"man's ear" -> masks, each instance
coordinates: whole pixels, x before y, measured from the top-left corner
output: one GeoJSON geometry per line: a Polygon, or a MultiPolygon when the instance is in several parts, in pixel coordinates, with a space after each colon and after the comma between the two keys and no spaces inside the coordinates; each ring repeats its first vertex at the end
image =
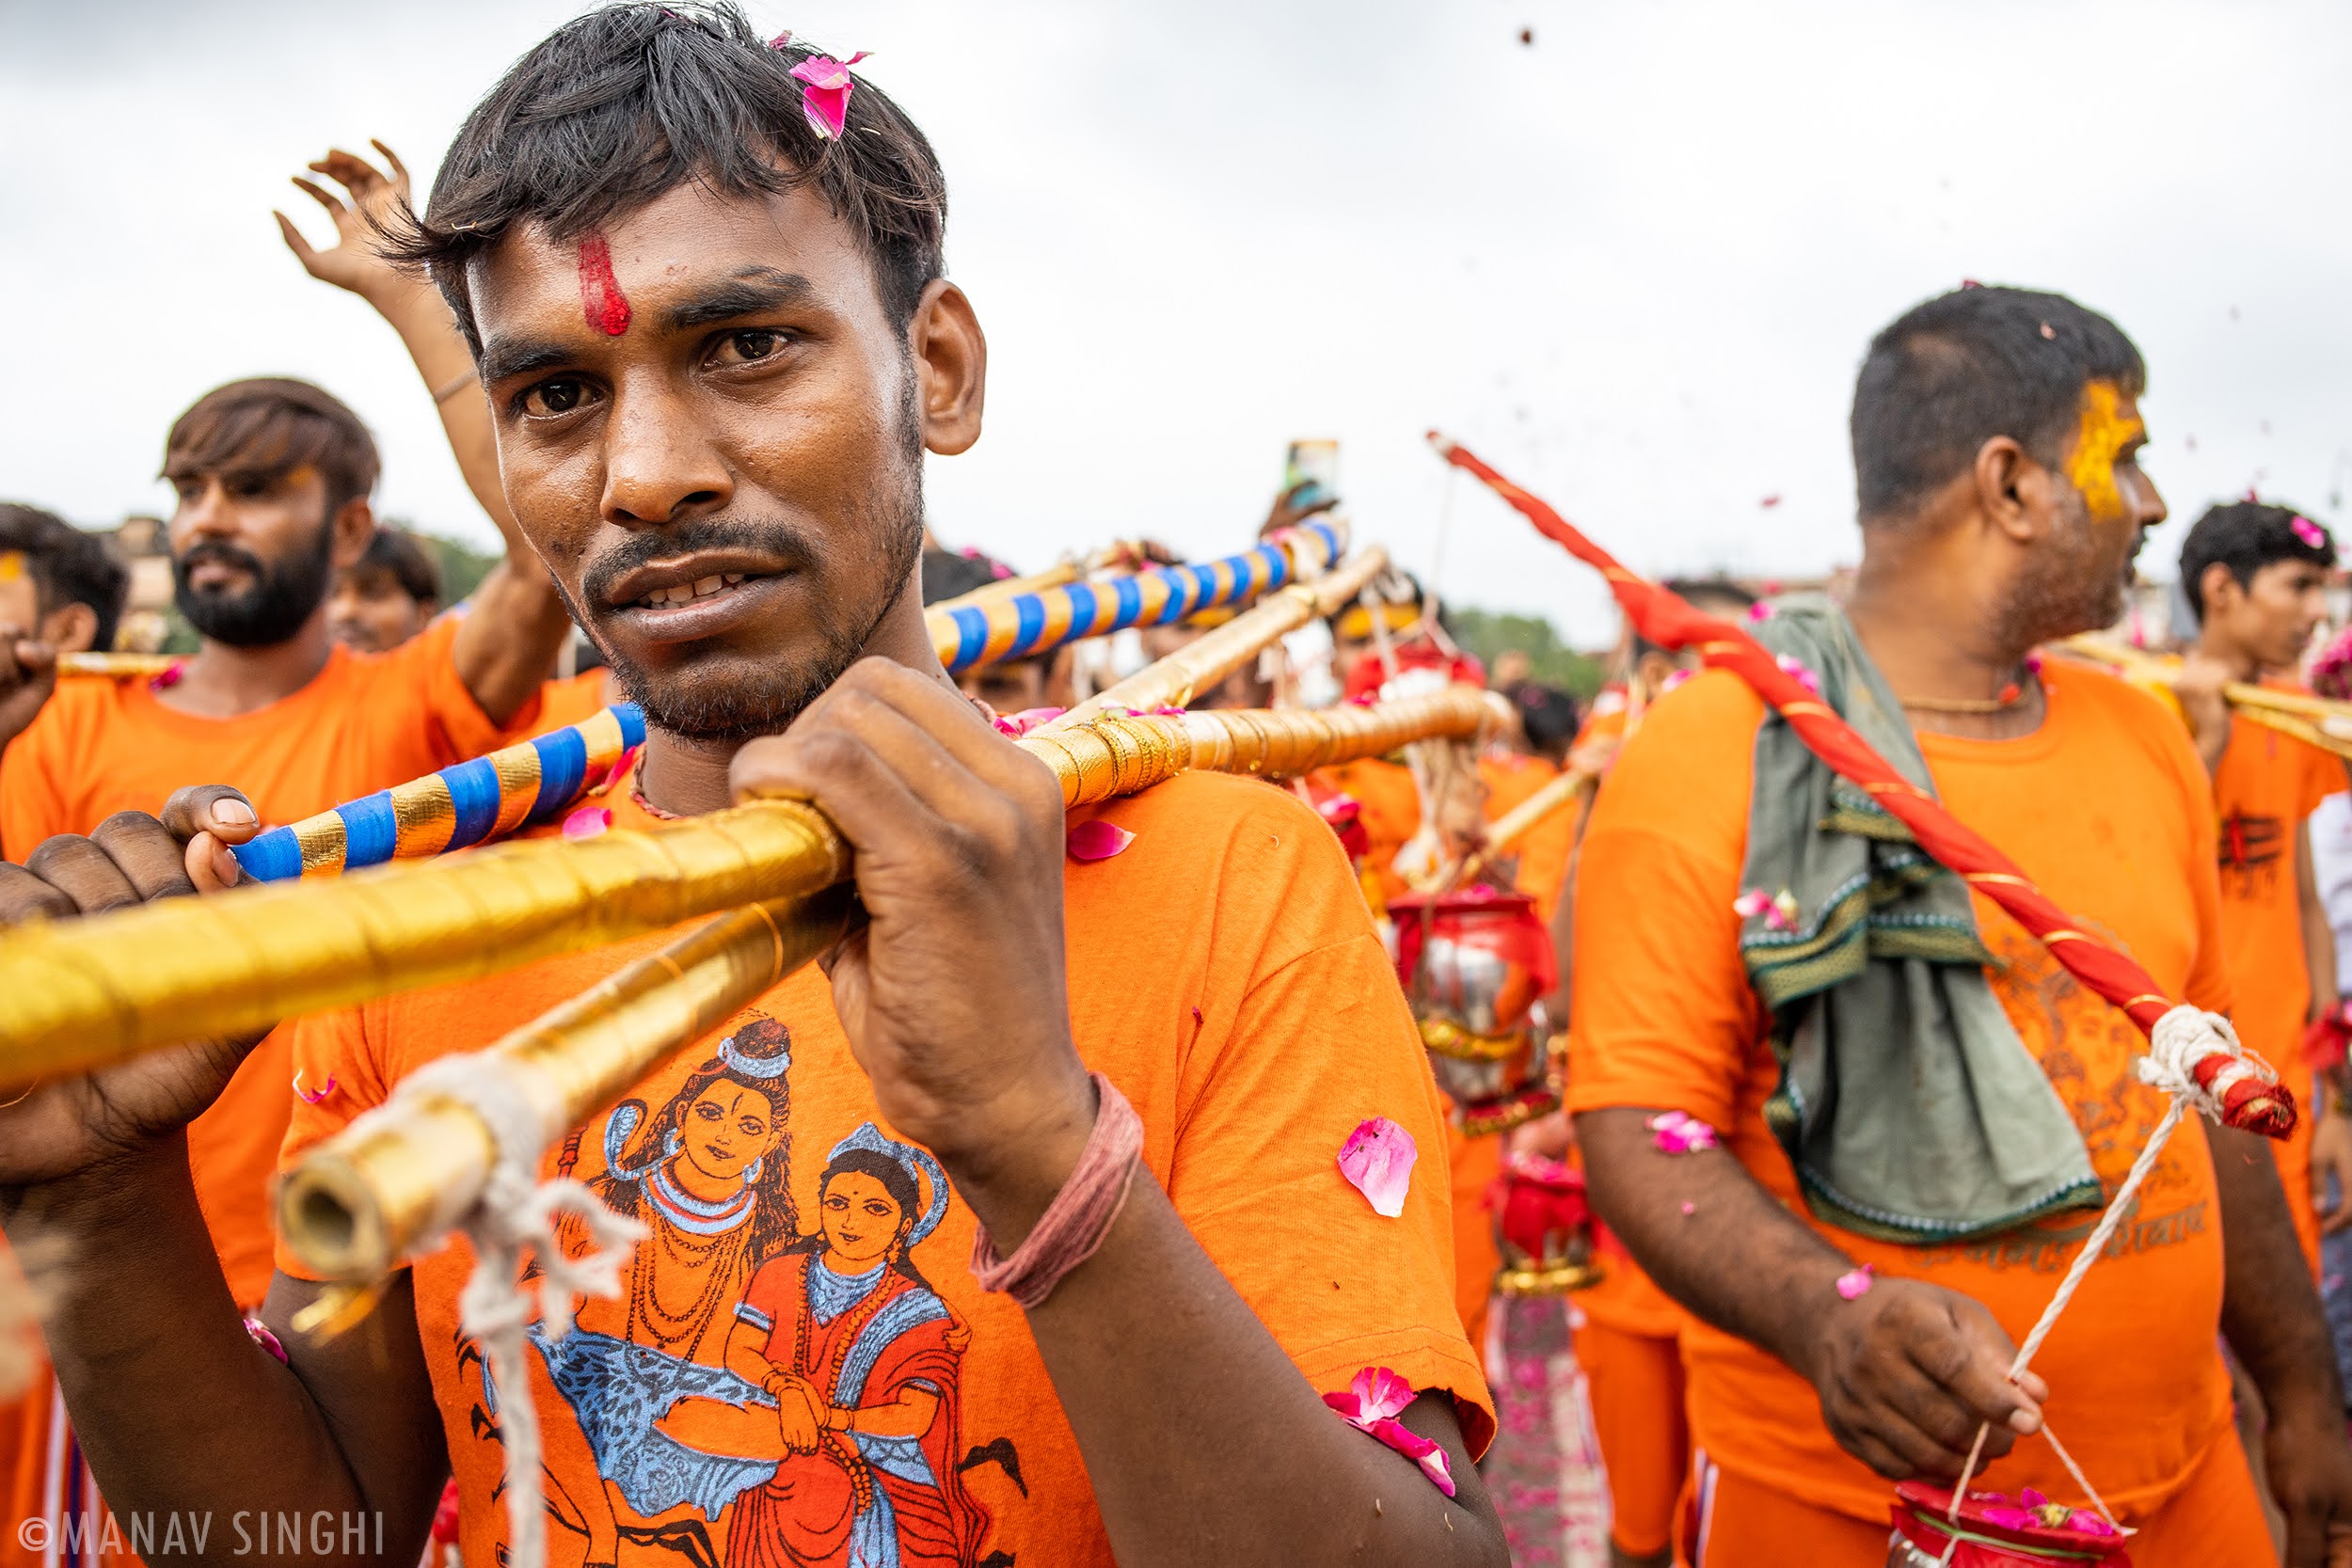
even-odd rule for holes
{"type": "Polygon", "coordinates": [[[329,524],[334,531],[333,563],[338,570],[347,569],[358,562],[376,531],[377,526],[369,499],[358,497],[347,501],[337,511],[329,524]]]}
{"type": "Polygon", "coordinates": [[[969,300],[960,289],[941,278],[930,282],[908,327],[910,347],[917,379],[917,403],[926,450],[944,455],[959,455],[977,441],[981,431],[987,356],[985,339],[969,300]]]}
{"type": "Polygon", "coordinates": [[[40,623],[39,636],[61,653],[79,653],[94,649],[99,621],[95,610],[88,605],[77,601],[69,603],[42,617],[40,623]]]}
{"type": "Polygon", "coordinates": [[[2056,502],[2055,475],[2029,455],[2012,436],[1999,436],[1988,439],[1979,450],[1972,471],[1977,506],[1994,528],[2019,545],[2030,544],[2039,538],[2056,502]]]}
{"type": "Polygon", "coordinates": [[[2204,614],[2201,619],[2210,619],[2213,615],[2232,610],[2245,596],[2245,589],[2228,565],[2221,562],[2211,562],[2203,569],[2199,579],[2204,614]]]}

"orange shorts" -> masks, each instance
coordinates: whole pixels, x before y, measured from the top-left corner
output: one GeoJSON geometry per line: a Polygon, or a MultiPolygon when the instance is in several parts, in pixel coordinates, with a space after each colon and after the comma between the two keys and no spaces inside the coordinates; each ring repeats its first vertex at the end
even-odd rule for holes
{"type": "Polygon", "coordinates": [[[1665,1550],[1671,1543],[1677,1498],[1684,1488],[1691,1454],[1685,1405],[1684,1371],[1676,1338],[1629,1333],[1587,1319],[1575,1332],[1574,1352],[1587,1378],[1596,1431],[1612,1498],[1612,1541],[1625,1555],[1648,1558],[1665,1550]]]}
{"type": "MultiPolygon", "coordinates": [[[[1677,1568],[1884,1568],[1891,1528],[1803,1503],[1768,1485],[1722,1471],[1700,1454],[1681,1500],[1676,1530],[1677,1568]]],[[[2278,1560],[2245,1456],[2233,1431],[2211,1448],[2179,1492],[2153,1516],[2124,1522],[2138,1528],[2128,1548],[2135,1568],[2276,1568],[2278,1560]]]]}

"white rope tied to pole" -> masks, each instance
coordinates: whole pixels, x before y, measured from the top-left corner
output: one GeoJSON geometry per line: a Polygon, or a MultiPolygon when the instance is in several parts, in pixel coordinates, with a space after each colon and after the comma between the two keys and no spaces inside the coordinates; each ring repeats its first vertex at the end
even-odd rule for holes
{"type": "MultiPolygon", "coordinates": [[[[2017,1352],[2007,1377],[2013,1384],[2021,1377],[2073,1298],[2092,1264],[2102,1256],[2170,1135],[2190,1109],[2219,1124],[2227,1090],[2249,1078],[2272,1077],[2259,1057],[2245,1050],[2227,1017],[2181,1004],[2160,1017],[2151,1033],[2149,1051],[2135,1064],[2140,1080],[2165,1093],[2170,1102],[2089,1238],[2083,1244],[2049,1303],[2017,1352]],[[2196,1067],[2216,1054],[2228,1058],[2208,1085],[2198,1082],[2196,1067]]],[[[1947,1521],[1956,1524],[1968,1482],[1979,1467],[1991,1425],[1981,1422],[1963,1471],[1954,1489],[1947,1521]]],[[[2120,1532],[2123,1528],[2044,1423],[2043,1434],[2101,1516],[2120,1532]]]]}
{"type": "Polygon", "coordinates": [[[460,1055],[430,1062],[404,1081],[404,1093],[437,1093],[459,1101],[476,1112],[492,1135],[493,1160],[480,1202],[455,1223],[477,1253],[472,1275],[460,1295],[461,1327],[480,1344],[496,1395],[509,1528],[508,1568],[543,1568],[545,1544],[540,1429],[529,1375],[527,1331],[532,1304],[521,1279],[527,1261],[539,1267],[539,1316],[547,1338],[556,1341],[571,1330],[580,1296],[618,1297],[621,1272],[645,1227],[607,1209],[585,1185],[570,1179],[539,1181],[536,1169],[550,1135],[528,1100],[506,1075],[480,1059],[460,1055]],[[566,1257],[554,1228],[564,1213],[580,1220],[591,1243],[578,1259],[566,1257]]]}

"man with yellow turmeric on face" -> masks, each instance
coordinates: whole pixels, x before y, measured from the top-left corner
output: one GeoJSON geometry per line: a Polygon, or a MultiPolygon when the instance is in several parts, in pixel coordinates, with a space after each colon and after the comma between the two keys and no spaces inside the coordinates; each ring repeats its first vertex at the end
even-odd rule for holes
{"type": "MultiPolygon", "coordinates": [[[[1650,1276],[1694,1317],[1682,1338],[1696,1462],[1675,1546],[1692,1568],[1877,1568],[1885,1561],[1894,1480],[1955,1481],[1986,1435],[1972,1488],[2089,1504],[2045,1423],[2125,1527],[2137,1568],[2267,1568],[2279,1562],[2237,1439],[2218,1340],[2226,1334],[2270,1408],[2267,1456],[2296,1565],[2320,1564],[2352,1529],[2352,1464],[2328,1334],[2266,1146],[2248,1134],[2185,1121],[2155,1161],[2130,1224],[2086,1275],[2029,1371],[2011,1382],[2012,1357],[2166,1108],[2134,1070],[2144,1038],[1999,909],[1928,864],[1870,800],[1836,784],[1738,676],[1708,671],[1652,704],[1599,796],[1580,858],[1569,1100],[1596,1207],[1650,1276]],[[1661,1138],[1649,1124],[1671,1111],[1720,1129],[1720,1142],[1661,1138]],[[1782,964],[1803,943],[1817,962],[1782,964]]],[[[2124,683],[2058,661],[2033,668],[2037,644],[2113,623],[2139,539],[2166,512],[2137,460],[2144,362],[2115,324],[2058,294],[1971,288],[1920,305],[1877,336],[1862,366],[1851,417],[1864,558],[1849,602],[1780,600],[1761,632],[1784,656],[1801,649],[1826,702],[2086,927],[2136,957],[2170,994],[2225,1013],[2232,1003],[2206,772],[2182,726],[2124,683]]]]}

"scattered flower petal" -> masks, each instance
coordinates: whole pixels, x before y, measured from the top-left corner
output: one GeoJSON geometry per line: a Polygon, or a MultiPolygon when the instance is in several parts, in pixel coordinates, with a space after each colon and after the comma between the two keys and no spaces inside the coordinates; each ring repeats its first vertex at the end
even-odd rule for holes
{"type": "Polygon", "coordinates": [[[1800,661],[1788,654],[1776,657],[1775,662],[1778,668],[1808,691],[1817,697],[1821,694],[1819,680],[1815,673],[1800,661]]]}
{"type": "Polygon", "coordinates": [[[590,792],[600,795],[608,792],[618,783],[627,777],[635,765],[642,748],[637,746],[624,748],[590,792]]]}
{"type": "Polygon", "coordinates": [[[992,715],[992,721],[998,732],[1009,736],[1017,737],[1027,734],[1032,730],[1064,714],[1068,709],[1056,706],[1042,706],[1025,710],[1009,715],[992,715]]]}
{"type": "Polygon", "coordinates": [[[282,1364],[289,1364],[289,1357],[279,1338],[264,1323],[253,1317],[246,1317],[242,1322],[249,1338],[282,1364]]]}
{"type": "Polygon", "coordinates": [[[2291,528],[2298,539],[2309,547],[2315,550],[2323,550],[2328,547],[2329,540],[2325,530],[2309,518],[2298,515],[2292,518],[2291,528]]]}
{"type": "Polygon", "coordinates": [[[2032,1487],[2028,1486],[2021,1489],[2018,1499],[2020,1505],[2030,1510],[2039,1510],[2048,1505],[2049,1499],[2046,1495],[2032,1487]]]}
{"type": "Polygon", "coordinates": [[[2028,650],[2024,661],[2026,669],[2036,675],[2040,674],[2043,667],[2043,657],[2040,649],[2028,650]]]}
{"type": "Polygon", "coordinates": [[[1695,1213],[1696,1206],[1694,1202],[1685,1200],[1680,1205],[1680,1213],[1685,1217],[1690,1217],[1695,1213]]]}
{"type": "Polygon", "coordinates": [[[825,55],[812,55],[793,67],[789,74],[804,83],[803,100],[803,113],[812,130],[822,139],[837,139],[845,131],[848,105],[854,83],[849,69],[868,55],[862,51],[845,62],[825,55]]]}
{"type": "Polygon", "coordinates": [[[792,35],[789,30],[786,30],[769,41],[768,47],[772,50],[780,51],[787,47],[791,40],[792,35]]]}
{"type": "Polygon", "coordinates": [[[2063,1528],[2081,1533],[2096,1536],[2112,1537],[2119,1532],[2104,1518],[2092,1511],[2075,1509],[2068,1512],[2063,1528]]]}
{"type": "Polygon", "coordinates": [[[564,816],[562,828],[563,836],[568,840],[585,839],[599,835],[612,828],[613,815],[610,809],[595,805],[582,805],[564,816]]]}
{"type": "Polygon", "coordinates": [[[1739,895],[1734,903],[1734,912],[1743,919],[1756,918],[1772,907],[1772,899],[1759,889],[1749,889],[1739,895]]]}
{"type": "Polygon", "coordinates": [[[1104,819],[1095,818],[1070,828],[1067,837],[1067,850],[1072,859],[1087,863],[1104,860],[1123,852],[1136,839],[1135,833],[1104,819]]]}
{"type": "Polygon", "coordinates": [[[1760,508],[1768,510],[1777,508],[1782,502],[1782,495],[1775,493],[1761,498],[1760,508]]]}
{"type": "Polygon", "coordinates": [[[1761,623],[1770,619],[1776,613],[1774,608],[1770,602],[1759,599],[1749,606],[1745,612],[1746,619],[1753,623],[1761,623]]]}
{"type": "Polygon", "coordinates": [[[1984,1508],[1980,1514],[1984,1522],[2006,1528],[2027,1530],[2037,1528],[2039,1522],[2028,1511],[2010,1505],[2003,1504],[1984,1508]]]}
{"type": "Polygon", "coordinates": [[[1709,1124],[1678,1110],[1663,1112],[1648,1119],[1645,1124],[1652,1132],[1654,1146],[1661,1151],[1670,1154],[1687,1154],[1715,1148],[1720,1145],[1717,1131],[1709,1124]]]}
{"type": "Polygon", "coordinates": [[[1387,1217],[1401,1216],[1418,1150],[1411,1133],[1389,1117],[1377,1117],[1364,1120],[1350,1134],[1337,1159],[1342,1174],[1365,1196],[1376,1212],[1387,1217]]]}
{"type": "Polygon", "coordinates": [[[1766,914],[1766,922],[1769,928],[1780,931],[1792,931],[1797,929],[1799,907],[1793,894],[1784,888],[1775,897],[1766,914]]]}
{"type": "Polygon", "coordinates": [[[1393,1418],[1411,1403],[1415,1394],[1408,1381],[1390,1369],[1368,1367],[1359,1371],[1347,1392],[1322,1394],[1324,1402],[1359,1430],[1414,1460],[1425,1475],[1445,1496],[1454,1497],[1456,1491],[1446,1454],[1439,1444],[1415,1433],[1393,1418]]]}
{"type": "Polygon", "coordinates": [[[298,1069],[292,1083],[293,1091],[307,1103],[316,1105],[336,1090],[337,1082],[331,1073],[323,1085],[315,1090],[307,1090],[302,1087],[303,1071],[298,1069]]]}
{"type": "Polygon", "coordinates": [[[1842,1300],[1851,1301],[1858,1299],[1872,1288],[1874,1269],[1873,1265],[1866,1263],[1840,1275],[1836,1282],[1836,1290],[1842,1300]]]}

